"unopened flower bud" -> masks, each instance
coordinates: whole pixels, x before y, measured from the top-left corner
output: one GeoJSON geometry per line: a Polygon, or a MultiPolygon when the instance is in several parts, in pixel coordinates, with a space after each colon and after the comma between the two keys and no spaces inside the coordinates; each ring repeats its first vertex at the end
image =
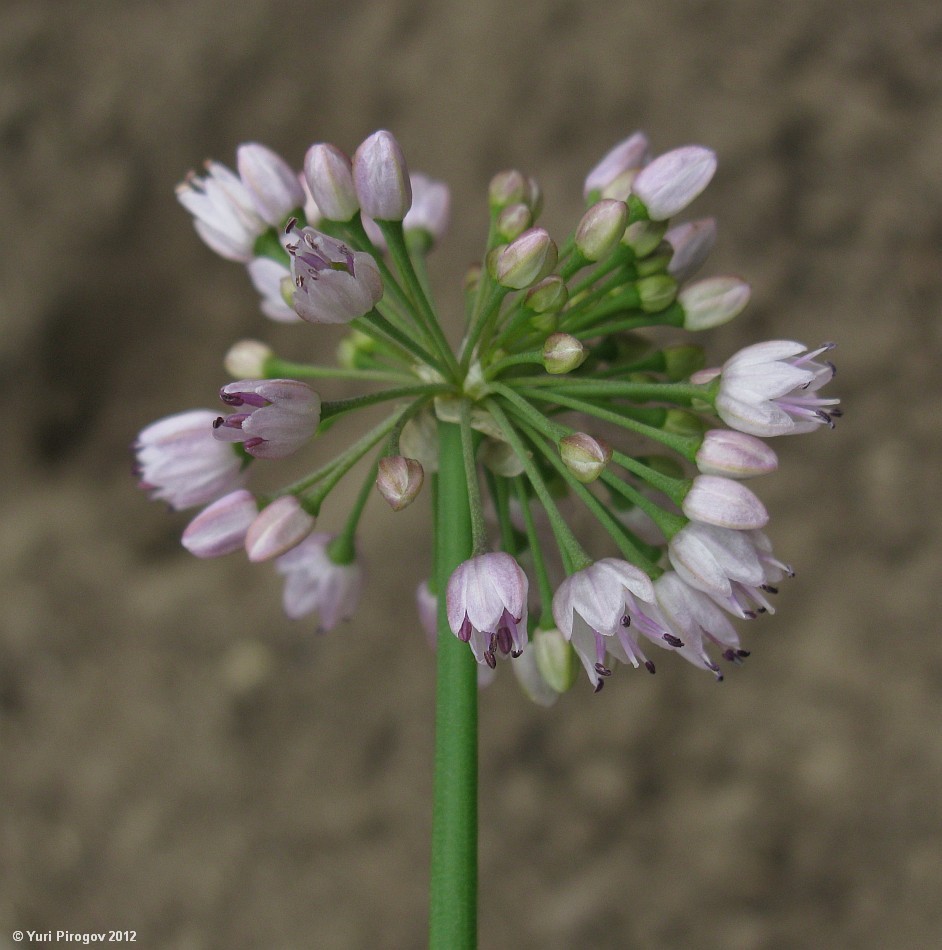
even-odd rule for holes
{"type": "Polygon", "coordinates": [[[276,153],[257,142],[240,145],[237,151],[237,165],[240,177],[247,189],[257,212],[270,226],[279,227],[290,214],[304,205],[305,195],[295,171],[276,153]]]}
{"type": "Polygon", "coordinates": [[[376,339],[358,330],[353,330],[341,340],[337,347],[337,358],[339,366],[346,369],[366,369],[373,366],[372,355],[376,349],[376,339]]]}
{"type": "Polygon", "coordinates": [[[666,274],[656,274],[651,276],[643,278],[637,282],[636,286],[640,299],[640,305],[642,310],[647,313],[657,313],[667,308],[675,300],[677,292],[677,284],[675,280],[666,274]]]}
{"type": "Polygon", "coordinates": [[[530,228],[501,251],[495,262],[495,278],[500,285],[509,289],[518,290],[529,287],[549,274],[556,265],[558,257],[557,247],[544,228],[530,228]]]}
{"type": "Polygon", "coordinates": [[[555,628],[545,630],[538,628],[533,633],[532,643],[533,651],[539,672],[549,685],[558,693],[564,693],[572,687],[578,675],[579,664],[576,654],[560,631],[555,628]]]}
{"type": "Polygon", "coordinates": [[[664,236],[665,241],[673,248],[673,255],[668,268],[669,273],[682,283],[695,273],[705,261],[715,242],[717,229],[715,219],[707,218],[680,224],[668,230],[664,236]]]}
{"type": "Polygon", "coordinates": [[[538,666],[536,658],[532,650],[528,650],[513,660],[511,666],[518,682],[525,695],[534,703],[543,707],[551,707],[558,699],[560,694],[547,682],[538,666]]]}
{"type": "Polygon", "coordinates": [[[774,451],[762,440],[753,436],[732,430],[714,429],[707,432],[696,455],[696,463],[700,471],[705,474],[737,479],[743,479],[770,473],[777,469],[777,457],[774,451]]]}
{"type": "Polygon", "coordinates": [[[224,366],[228,374],[237,379],[256,378],[264,378],[266,362],[274,355],[270,347],[260,341],[247,339],[236,342],[229,350],[224,361],[224,366]]]}
{"type": "Polygon", "coordinates": [[[536,179],[531,176],[527,178],[527,192],[524,200],[530,209],[533,220],[538,219],[543,207],[543,191],[536,179]]]}
{"type": "Polygon", "coordinates": [[[523,203],[515,203],[502,209],[497,218],[495,229],[497,234],[502,241],[509,242],[520,236],[532,223],[532,215],[528,206],[523,203]]]}
{"type": "Polygon", "coordinates": [[[564,333],[553,333],[545,340],[542,352],[544,368],[548,374],[559,375],[568,373],[579,367],[587,358],[588,352],[583,344],[574,336],[564,333]]]}
{"type": "Polygon", "coordinates": [[[670,381],[679,381],[688,379],[693,373],[703,368],[705,364],[705,354],[702,347],[693,345],[678,345],[665,348],[663,352],[665,363],[665,374],[670,381]]]}
{"type": "Polygon", "coordinates": [[[500,172],[493,176],[489,185],[488,197],[491,208],[495,211],[499,211],[513,204],[523,203],[527,205],[530,194],[530,186],[526,177],[520,172],[516,170],[508,170],[500,172]]]}
{"type": "Polygon", "coordinates": [[[443,237],[447,230],[450,218],[450,191],[446,184],[421,173],[411,173],[410,179],[413,193],[412,204],[403,221],[403,227],[407,234],[422,232],[427,238],[429,246],[443,237]]]}
{"type": "Polygon", "coordinates": [[[340,222],[349,221],[357,212],[360,206],[354,183],[351,159],[339,149],[329,143],[318,143],[309,148],[304,161],[304,175],[312,196],[322,216],[327,219],[340,222]]]}
{"type": "Polygon", "coordinates": [[[388,131],[380,130],[368,137],[358,148],[353,159],[353,178],[360,206],[365,214],[377,221],[402,221],[412,204],[411,182],[402,149],[393,135],[388,131]]]}
{"type": "Polygon", "coordinates": [[[612,199],[602,199],[587,210],[576,229],[574,241],[577,248],[587,260],[594,262],[604,260],[619,243],[625,232],[628,216],[628,209],[624,202],[612,199]]]}
{"type": "Polygon", "coordinates": [[[638,258],[644,258],[658,248],[665,234],[666,223],[647,220],[640,220],[628,225],[621,240],[623,244],[630,248],[638,258]]]}
{"type": "Polygon", "coordinates": [[[750,285],[734,276],[719,276],[701,280],[684,288],[678,296],[678,301],[684,311],[684,328],[694,331],[708,329],[724,324],[739,314],[747,305],[751,294],[750,285]]]}
{"type": "Polygon", "coordinates": [[[415,459],[402,456],[386,456],[379,461],[376,483],[376,487],[394,511],[400,511],[412,503],[420,492],[424,479],[424,470],[420,462],[415,459]]]}
{"type": "Polygon", "coordinates": [[[738,530],[749,530],[763,527],[768,521],[768,512],[755,494],[737,481],[720,476],[701,474],[695,478],[682,504],[683,513],[693,521],[738,530]]]}
{"type": "Polygon", "coordinates": [[[633,182],[632,191],[643,203],[651,220],[658,221],[666,220],[685,208],[706,188],[716,169],[717,161],[714,152],[701,146],[686,146],[671,151],[656,158],[639,173],[633,182]]]}
{"type": "Polygon", "coordinates": [[[245,538],[245,547],[249,560],[253,562],[262,562],[280,556],[300,543],[314,529],[315,519],[302,508],[300,503],[294,495],[286,495],[275,500],[261,511],[255,518],[249,527],[245,538]]]}
{"type": "Polygon", "coordinates": [[[559,442],[560,455],[565,465],[579,482],[588,483],[598,479],[612,458],[612,447],[602,439],[593,437],[585,433],[577,432],[564,437],[559,442]]]}
{"type": "Polygon", "coordinates": [[[482,272],[482,266],[477,263],[471,265],[465,273],[462,286],[465,293],[475,293],[479,285],[482,272]]]}
{"type": "Polygon", "coordinates": [[[649,144],[646,136],[639,131],[612,148],[588,174],[584,183],[584,198],[589,199],[594,192],[603,197],[623,197],[610,192],[621,185],[627,195],[632,179],[647,161],[649,144]]]}
{"type": "Polygon", "coordinates": [[[557,275],[550,275],[531,287],[525,295],[525,306],[539,314],[555,314],[562,310],[568,300],[568,290],[563,279],[557,275]]]}
{"type": "Polygon", "coordinates": [[[243,489],[227,494],[210,505],[192,520],[182,535],[182,544],[189,552],[200,558],[211,558],[233,553],[243,547],[248,530],[259,513],[256,501],[250,492],[243,489]]]}

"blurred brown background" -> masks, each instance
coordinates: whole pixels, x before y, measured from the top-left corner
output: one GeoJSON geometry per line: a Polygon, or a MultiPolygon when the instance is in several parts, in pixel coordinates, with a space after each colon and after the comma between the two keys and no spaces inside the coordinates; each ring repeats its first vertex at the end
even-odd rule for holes
{"type": "Polygon", "coordinates": [[[416,948],[425,942],[433,661],[413,623],[413,587],[427,572],[428,542],[422,505],[396,516],[372,506],[363,543],[372,583],[356,621],[325,638],[281,616],[279,579],[236,558],[198,564],[177,543],[188,515],[169,515],[133,487],[127,445],[148,421],[184,408],[215,405],[223,353],[236,338],[261,335],[289,355],[333,348],[334,338],[266,323],[245,274],[203,248],[173,196],[173,184],[208,155],[230,164],[239,141],[262,140],[297,164],[315,139],[352,149],[377,126],[395,131],[413,167],[449,181],[456,224],[432,263],[443,308],[454,310],[460,278],[484,240],[484,189],[493,171],[515,166],[538,177],[546,192],[545,223],[560,237],[579,218],[583,175],[616,140],[642,126],[659,151],[694,141],[717,149],[721,169],[694,212],[720,217],[720,241],[706,272],[740,272],[755,288],[747,314],[704,340],[717,363],[745,343],[771,338],[839,341],[837,390],[847,411],[837,431],[777,442],[782,471],[760,485],[777,551],[799,571],[780,596],[780,612],[743,630],[754,656],[721,685],[681,661],[662,658],[656,678],[622,669],[598,697],[582,681],[548,713],[527,703],[507,670],[482,697],[481,947],[488,948],[931,948],[942,934],[942,641],[939,636],[940,296],[942,260],[942,11],[937,3],[601,2],[356,3],[188,2],[57,4],[7,0],[0,13],[1,390],[3,399],[0,642],[0,948],[15,929],[136,929],[141,948],[416,948]]]}

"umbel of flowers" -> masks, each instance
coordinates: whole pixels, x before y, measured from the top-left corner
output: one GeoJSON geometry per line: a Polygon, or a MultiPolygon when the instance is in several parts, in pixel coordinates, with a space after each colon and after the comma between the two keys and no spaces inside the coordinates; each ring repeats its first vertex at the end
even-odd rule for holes
{"type": "Polygon", "coordinates": [[[738,316],[749,301],[749,285],[728,274],[696,278],[716,237],[712,218],[671,223],[708,185],[717,163],[710,149],[689,145],[652,158],[646,137],[638,132],[613,148],[584,179],[586,213],[562,242],[537,225],[542,202],[538,183],[516,170],[497,174],[488,189],[489,227],[482,261],[465,280],[465,327],[457,347],[446,336],[429,292],[424,262],[449,225],[447,186],[409,170],[393,135],[381,130],[364,141],[351,158],[330,143],[311,146],[299,172],[259,143],[239,147],[235,171],[213,161],[178,187],[178,196],[206,245],[246,267],[268,318],[308,324],[314,350],[318,323],[350,326],[334,366],[287,363],[258,340],[235,343],[225,363],[236,380],[221,386],[219,408],[187,410],[144,428],[135,444],[141,485],[174,508],[203,507],[183,532],[183,546],[201,558],[245,551],[251,561],[273,560],[285,579],[284,607],[292,618],[315,612],[324,630],[354,613],[363,585],[355,538],[373,484],[397,512],[411,504],[439,470],[442,425],[456,432],[471,530],[471,554],[444,582],[434,575],[421,586],[426,603],[443,595],[449,628],[487,668],[508,656],[530,696],[547,703],[572,685],[577,657],[596,691],[619,663],[655,671],[650,647],[673,652],[722,678],[720,661],[739,662],[747,655],[729,618],[751,619],[772,609],[771,598],[790,569],[771,552],[764,506],[745,481],[776,470],[777,457],[765,439],[834,426],[839,400],[821,393],[835,369],[825,357],[832,343],[812,348],[786,339],[756,343],[709,370],[699,345],[678,341],[678,330],[700,332],[738,316]],[[316,435],[340,414],[385,401],[390,414],[335,458],[320,458],[316,435]],[[334,487],[365,459],[367,476],[343,529],[333,537],[313,531],[334,487]],[[255,465],[266,465],[307,450],[317,465],[308,475],[271,494],[248,488],[255,465]],[[610,538],[606,548],[589,553],[566,522],[572,505],[584,505],[610,538]],[[359,379],[364,395],[330,403],[315,389],[332,378],[359,379]]]}

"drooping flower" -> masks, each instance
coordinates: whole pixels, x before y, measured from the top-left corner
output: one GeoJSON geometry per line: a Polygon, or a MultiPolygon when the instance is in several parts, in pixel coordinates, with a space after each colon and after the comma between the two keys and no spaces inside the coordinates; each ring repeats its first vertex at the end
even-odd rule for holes
{"type": "Polygon", "coordinates": [[[502,552],[493,552],[471,558],[458,566],[449,579],[446,595],[447,617],[452,632],[461,640],[469,643],[477,661],[495,667],[497,653],[516,656],[522,653],[527,643],[527,605],[528,583],[526,575],[512,556],[502,552]]]}
{"type": "Polygon", "coordinates": [[[667,571],[654,582],[655,596],[663,618],[672,630],[684,641],[677,653],[695,665],[713,672],[718,681],[724,679],[719,667],[707,651],[707,643],[721,647],[723,659],[739,664],[749,653],[741,649],[738,634],[728,618],[714,601],[701,591],[689,585],[674,571],[667,571]]]}
{"type": "Polygon", "coordinates": [[[825,344],[812,352],[803,344],[791,341],[768,341],[744,348],[732,356],[720,369],[704,370],[692,377],[693,382],[707,382],[719,375],[720,381],[715,407],[722,420],[733,428],[752,435],[766,437],[809,432],[825,424],[833,429],[835,418],[841,416],[838,398],[822,398],[816,393],[835,376],[836,369],[832,363],[814,359],[833,348],[835,344],[825,344]]]}
{"type": "Polygon", "coordinates": [[[257,212],[268,225],[279,228],[288,216],[302,208],[305,202],[305,195],[297,173],[274,151],[258,143],[245,143],[237,149],[237,167],[242,181],[257,212]]]}
{"type": "Polygon", "coordinates": [[[668,556],[676,572],[687,584],[707,594],[730,613],[743,618],[754,618],[757,612],[775,612],[765,595],[776,591],[774,584],[784,576],[792,573],[788,566],[774,558],[768,538],[760,531],[739,531],[690,521],[668,544],[668,556]]]}
{"type": "Polygon", "coordinates": [[[295,286],[290,269],[284,264],[269,257],[257,257],[248,263],[247,270],[254,287],[262,297],[260,308],[265,315],[274,320],[285,323],[299,322],[300,318],[290,302],[293,298],[295,286]]]}
{"type": "Polygon", "coordinates": [[[415,459],[402,456],[386,456],[379,461],[376,485],[378,490],[394,511],[400,511],[412,503],[421,490],[424,479],[424,470],[420,462],[415,459]]]}
{"type": "Polygon", "coordinates": [[[213,424],[213,437],[224,442],[242,442],[246,452],[257,458],[278,459],[290,455],[314,435],[320,422],[320,397],[305,383],[291,379],[247,379],[228,384],[220,389],[220,398],[228,405],[241,410],[224,417],[217,417],[213,424]]]}
{"type": "Polygon", "coordinates": [[[682,503],[682,511],[690,520],[731,529],[748,530],[764,527],[768,520],[768,513],[761,501],[748,487],[732,479],[714,475],[701,474],[695,477],[691,486],[682,503]]]}
{"type": "Polygon", "coordinates": [[[553,597],[552,610],[557,627],[572,644],[596,690],[602,687],[602,678],[612,672],[605,662],[607,654],[636,668],[642,664],[653,674],[654,665],[640,648],[635,632],[639,633],[660,646],[677,649],[683,642],[665,627],[658,616],[652,582],[641,570],[626,561],[606,557],[569,576],[560,586],[553,597]]]}
{"type": "Polygon", "coordinates": [[[139,432],[135,445],[137,463],[135,469],[140,478],[140,487],[151,492],[151,497],[161,500],[178,510],[212,502],[243,484],[242,461],[232,447],[213,439],[213,424],[217,414],[211,410],[190,410],[157,421],[139,432]]]}
{"type": "Polygon", "coordinates": [[[763,441],[753,436],[733,430],[721,429],[712,429],[705,433],[701,444],[696,454],[696,463],[701,473],[737,479],[743,479],[771,473],[777,469],[778,461],[775,452],[763,441]]]}
{"type": "Polygon", "coordinates": [[[706,218],[688,222],[684,222],[669,229],[664,236],[664,240],[671,246],[673,253],[667,269],[669,274],[682,283],[695,273],[703,264],[715,244],[717,230],[714,218],[706,218]]]}
{"type": "Polygon", "coordinates": [[[291,266],[296,286],[293,297],[294,310],[304,319],[312,323],[339,324],[347,323],[370,312],[383,296],[382,279],[375,261],[371,255],[365,252],[351,250],[347,245],[310,227],[294,232],[298,243],[287,246],[291,257],[291,266]]]}
{"type": "Polygon", "coordinates": [[[335,536],[318,532],[310,535],[275,561],[276,568],[285,578],[283,606],[288,618],[297,619],[317,611],[319,631],[331,631],[338,623],[351,617],[357,608],[363,588],[363,568],[357,560],[340,565],[331,558],[329,547],[335,536]]]}

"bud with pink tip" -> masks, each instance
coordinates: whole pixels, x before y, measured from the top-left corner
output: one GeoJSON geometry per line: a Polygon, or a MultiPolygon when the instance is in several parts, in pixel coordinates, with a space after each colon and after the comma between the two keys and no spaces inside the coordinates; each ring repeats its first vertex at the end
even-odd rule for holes
{"type": "Polygon", "coordinates": [[[298,544],[312,532],[316,520],[304,510],[297,498],[293,495],[286,495],[275,500],[261,511],[250,525],[245,538],[245,547],[249,560],[253,562],[261,562],[283,555],[298,544]]]}
{"type": "Polygon", "coordinates": [[[650,218],[655,221],[666,220],[684,209],[705,189],[715,172],[717,164],[715,152],[700,146],[686,146],[666,153],[655,159],[638,174],[632,185],[632,192],[642,201],[650,218]]]}
{"type": "Polygon", "coordinates": [[[412,202],[412,192],[409,174],[401,147],[393,135],[388,131],[380,130],[368,137],[357,149],[353,159],[353,178],[360,207],[365,214],[377,221],[402,221],[409,210],[412,202]]]}
{"type": "Polygon", "coordinates": [[[237,148],[237,165],[240,177],[247,189],[257,212],[270,226],[278,228],[289,215],[303,207],[306,198],[297,174],[282,158],[270,149],[258,143],[246,143],[237,148]]]}
{"type": "Polygon", "coordinates": [[[312,533],[276,559],[276,570],[285,577],[283,608],[289,618],[298,619],[316,611],[318,616],[318,632],[330,631],[339,623],[350,618],[359,604],[363,586],[363,570],[359,562],[337,563],[331,556],[330,546],[335,536],[325,533],[312,533]]]}
{"type": "Polygon", "coordinates": [[[135,443],[136,461],[135,469],[140,478],[140,488],[151,492],[152,498],[164,501],[174,509],[179,510],[211,502],[241,486],[243,481],[242,462],[236,452],[213,438],[213,424],[217,414],[211,410],[191,410],[164,418],[148,426],[140,432],[135,443]]]}
{"type": "Polygon", "coordinates": [[[356,214],[360,207],[353,179],[352,163],[348,156],[330,143],[317,143],[308,149],[304,162],[304,176],[312,197],[324,218],[340,222],[347,222],[356,214]]]}
{"type": "Polygon", "coordinates": [[[218,417],[213,424],[213,434],[216,439],[226,442],[242,442],[246,452],[256,458],[277,459],[289,456],[316,433],[320,420],[320,397],[308,385],[294,379],[247,379],[228,384],[220,390],[220,397],[224,403],[239,410],[225,417],[218,417]]]}
{"type": "Polygon", "coordinates": [[[715,244],[717,230],[715,219],[705,218],[677,225],[669,229],[664,236],[664,240],[672,247],[673,253],[667,271],[681,283],[689,278],[701,267],[715,244]]]}
{"type": "Polygon", "coordinates": [[[376,482],[376,487],[394,511],[400,511],[412,503],[420,492],[424,479],[424,470],[420,462],[415,459],[402,456],[386,456],[379,461],[376,482]]]}
{"type": "Polygon", "coordinates": [[[743,479],[771,473],[777,469],[778,461],[775,452],[763,441],[753,436],[733,430],[713,429],[705,433],[703,440],[696,454],[696,463],[700,471],[705,474],[737,479],[743,479]]]}
{"type": "Polygon", "coordinates": [[[556,265],[558,257],[557,247],[545,229],[541,228],[531,228],[523,233],[515,240],[500,251],[495,257],[493,263],[493,275],[501,286],[516,290],[527,288],[549,274],[556,265]]]}
{"type": "Polygon", "coordinates": [[[503,208],[498,215],[495,224],[495,232],[501,241],[507,242],[517,239],[532,223],[532,214],[530,208],[525,203],[516,203],[503,208]]]}
{"type": "Polygon", "coordinates": [[[682,289],[677,298],[684,312],[684,328],[695,331],[709,329],[726,323],[739,314],[748,304],[751,293],[750,285],[738,278],[729,276],[718,276],[700,280],[682,289]]]}
{"type": "Polygon", "coordinates": [[[295,283],[293,306],[299,316],[312,323],[337,324],[347,323],[370,312],[383,297],[383,284],[377,265],[372,256],[364,252],[353,251],[345,244],[309,227],[295,232],[297,243],[288,246],[295,283]]]}
{"type": "Polygon", "coordinates": [[[649,155],[649,142],[643,132],[636,132],[612,148],[590,172],[585,179],[583,193],[587,200],[594,192],[603,197],[626,198],[631,188],[632,181],[643,166],[647,163],[649,155]]]}
{"type": "Polygon", "coordinates": [[[189,523],[182,536],[182,544],[191,553],[200,558],[213,558],[232,553],[242,548],[249,528],[259,512],[255,498],[249,491],[241,489],[224,496],[206,508],[189,523]]]}
{"type": "Polygon", "coordinates": [[[449,578],[446,595],[447,617],[452,632],[462,641],[469,643],[478,663],[485,663],[493,669],[496,665],[497,654],[520,656],[527,643],[527,603],[528,583],[525,573],[510,554],[496,552],[477,556],[460,564],[449,578]]]}
{"type": "Polygon", "coordinates": [[[569,334],[558,332],[548,336],[544,343],[542,351],[543,364],[546,372],[552,375],[559,375],[568,373],[579,367],[588,358],[588,351],[579,339],[569,334]]]}
{"type": "Polygon", "coordinates": [[[583,432],[577,432],[563,437],[559,443],[560,455],[567,468],[579,482],[589,483],[598,479],[612,458],[613,451],[611,446],[601,438],[595,438],[583,432]]]}
{"type": "Polygon", "coordinates": [[[612,199],[602,199],[587,210],[580,221],[575,233],[574,242],[576,247],[588,261],[600,261],[609,255],[619,243],[625,233],[628,217],[628,209],[623,201],[612,199]]]}
{"type": "Polygon", "coordinates": [[[696,476],[682,504],[683,513],[693,521],[736,530],[749,530],[763,527],[768,522],[769,516],[763,504],[753,492],[738,481],[718,476],[701,474],[696,476]]]}
{"type": "Polygon", "coordinates": [[[428,237],[430,245],[442,239],[447,231],[450,220],[450,190],[444,182],[433,179],[423,173],[415,172],[410,175],[413,198],[412,204],[403,220],[403,227],[406,232],[422,232],[428,237]]]}

